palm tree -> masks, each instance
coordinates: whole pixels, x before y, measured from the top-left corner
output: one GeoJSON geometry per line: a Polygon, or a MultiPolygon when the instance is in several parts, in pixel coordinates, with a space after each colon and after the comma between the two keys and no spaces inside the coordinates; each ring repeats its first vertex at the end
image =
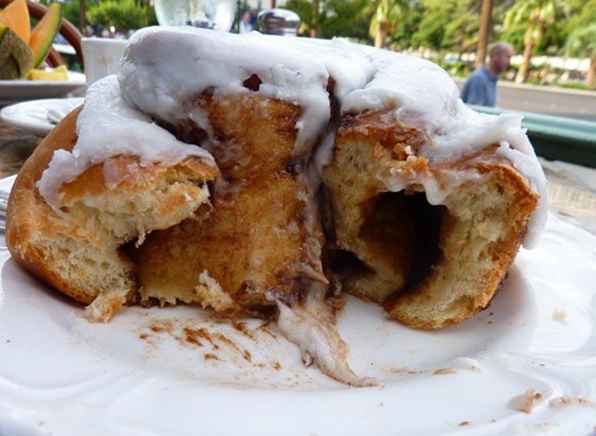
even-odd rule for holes
{"type": "Polygon", "coordinates": [[[493,6],[493,0],[483,0],[482,5],[480,21],[480,26],[478,43],[475,63],[475,67],[478,68],[484,64],[487,51],[488,43],[490,39],[491,27],[491,22],[493,6]]]}
{"type": "Polygon", "coordinates": [[[319,33],[320,10],[320,0],[313,0],[313,21],[310,33],[311,38],[312,37],[317,37],[319,33]]]}
{"type": "Polygon", "coordinates": [[[79,27],[82,33],[85,33],[86,29],[85,30],[86,22],[86,5],[85,0],[80,0],[79,7],[79,27]]]}
{"type": "MultiPolygon", "coordinates": [[[[446,50],[458,52],[458,59],[461,60],[462,54],[475,47],[478,49],[483,46],[482,37],[482,22],[481,5],[492,0],[484,0],[484,2],[476,0],[457,0],[452,7],[442,10],[448,20],[435,24],[443,29],[439,50],[446,50]]],[[[479,56],[477,51],[477,59],[485,57],[479,56]]],[[[488,29],[490,23],[485,23],[488,29]]]]}
{"type": "Polygon", "coordinates": [[[529,75],[530,64],[532,55],[535,47],[539,45],[545,33],[546,26],[553,23],[555,19],[557,11],[557,0],[518,0],[506,14],[504,22],[504,29],[506,30],[521,26],[525,26],[523,60],[516,77],[516,82],[520,83],[526,81],[529,75]]]}
{"type": "Polygon", "coordinates": [[[570,56],[584,56],[589,53],[590,57],[590,65],[586,80],[587,85],[596,90],[596,23],[584,28],[578,28],[570,34],[567,40],[565,48],[566,54],[570,56]]]}
{"type": "Polygon", "coordinates": [[[368,10],[373,12],[370,23],[369,32],[374,39],[375,47],[381,48],[385,46],[386,36],[394,30],[396,22],[403,15],[405,7],[404,8],[403,0],[375,0],[368,10]]]}

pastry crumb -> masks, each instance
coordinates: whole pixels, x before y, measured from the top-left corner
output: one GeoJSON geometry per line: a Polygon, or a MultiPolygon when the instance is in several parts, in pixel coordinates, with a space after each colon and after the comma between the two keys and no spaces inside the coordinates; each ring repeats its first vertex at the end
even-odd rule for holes
{"type": "Polygon", "coordinates": [[[198,331],[188,327],[184,327],[183,330],[184,334],[184,338],[183,338],[186,343],[192,344],[200,347],[203,345],[199,338],[204,338],[204,336],[198,331]]]}
{"type": "Polygon", "coordinates": [[[192,336],[195,340],[202,339],[206,340],[212,346],[213,350],[219,350],[220,348],[218,344],[214,340],[210,332],[207,328],[201,327],[193,328],[188,327],[184,328],[186,337],[192,336]]]}
{"type": "Polygon", "coordinates": [[[561,396],[551,400],[549,403],[550,406],[558,409],[570,406],[582,406],[595,407],[596,409],[596,404],[592,401],[588,399],[581,397],[577,397],[561,396]]]}
{"type": "Polygon", "coordinates": [[[435,370],[431,373],[434,375],[441,375],[454,374],[457,372],[456,369],[452,368],[440,368],[435,370]]]}
{"type": "Polygon", "coordinates": [[[257,339],[255,333],[249,328],[245,322],[235,321],[233,321],[232,324],[233,328],[241,333],[245,336],[254,341],[258,340],[257,339]]]}
{"type": "Polygon", "coordinates": [[[529,389],[523,394],[512,399],[510,404],[513,409],[527,414],[531,414],[534,408],[543,402],[544,400],[543,394],[533,389],[529,389]]]}
{"type": "Polygon", "coordinates": [[[174,326],[172,321],[170,320],[156,320],[151,323],[149,327],[152,332],[157,333],[165,332],[170,334],[173,332],[174,326]]]}
{"type": "Polygon", "coordinates": [[[126,302],[126,295],[121,292],[115,291],[110,292],[101,293],[85,308],[84,317],[91,322],[107,322],[113,318],[116,313],[120,311],[126,302]]]}
{"type": "Polygon", "coordinates": [[[217,312],[219,312],[227,310],[234,306],[234,302],[228,294],[224,292],[219,283],[205,270],[199,276],[197,285],[194,289],[195,294],[201,299],[201,306],[205,309],[210,307],[217,312]]]}
{"type": "Polygon", "coordinates": [[[562,309],[561,308],[557,308],[553,311],[552,318],[553,320],[564,324],[567,322],[568,316],[566,312],[562,309]]]}

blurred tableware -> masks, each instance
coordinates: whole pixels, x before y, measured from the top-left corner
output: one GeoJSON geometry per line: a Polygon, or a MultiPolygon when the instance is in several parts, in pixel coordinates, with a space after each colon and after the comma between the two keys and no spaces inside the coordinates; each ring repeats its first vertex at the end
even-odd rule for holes
{"type": "Polygon", "coordinates": [[[229,31],[234,21],[236,10],[236,0],[154,0],[154,6],[157,19],[160,25],[175,26],[190,25],[196,27],[206,28],[224,31],[229,31]]]}
{"type": "Polygon", "coordinates": [[[92,37],[90,38],[82,38],[82,48],[85,65],[85,73],[87,77],[87,83],[90,85],[97,80],[111,74],[117,73],[120,66],[120,60],[125,50],[127,42],[126,40],[92,37]]]}
{"type": "Polygon", "coordinates": [[[44,136],[70,112],[75,108],[83,103],[83,98],[63,98],[61,99],[52,99],[32,100],[15,104],[4,108],[0,112],[0,120],[7,124],[30,132],[36,135],[44,136]]]}
{"type": "Polygon", "coordinates": [[[6,224],[7,208],[10,191],[6,191],[0,190],[0,234],[3,234],[5,232],[6,224]]]}
{"type": "Polygon", "coordinates": [[[257,28],[261,33],[268,34],[286,36],[296,36],[298,28],[300,25],[300,17],[292,11],[286,9],[277,8],[273,9],[267,10],[260,12],[257,19],[257,28]]]}
{"type": "Polygon", "coordinates": [[[0,106],[14,103],[25,100],[44,98],[54,98],[61,97],[84,86],[86,82],[85,75],[80,73],[68,71],[69,80],[4,80],[0,81],[0,106]]]}

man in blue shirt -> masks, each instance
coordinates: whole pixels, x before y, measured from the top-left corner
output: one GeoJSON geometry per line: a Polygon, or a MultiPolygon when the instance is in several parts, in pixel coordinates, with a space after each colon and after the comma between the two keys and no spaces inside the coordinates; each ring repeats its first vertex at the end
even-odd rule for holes
{"type": "Polygon", "coordinates": [[[500,41],[489,48],[489,61],[488,65],[483,66],[470,75],[464,85],[461,96],[462,100],[466,103],[476,105],[496,107],[496,89],[498,76],[508,68],[512,57],[514,53],[513,48],[508,44],[500,41]]]}

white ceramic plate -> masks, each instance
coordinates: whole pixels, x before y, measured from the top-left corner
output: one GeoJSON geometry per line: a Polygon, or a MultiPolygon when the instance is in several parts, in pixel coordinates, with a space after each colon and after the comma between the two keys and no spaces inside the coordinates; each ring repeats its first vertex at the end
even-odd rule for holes
{"type": "Polygon", "coordinates": [[[29,131],[34,134],[44,136],[66,115],[75,108],[83,103],[84,98],[62,98],[60,99],[50,99],[32,100],[19,103],[4,107],[0,111],[0,120],[10,125],[29,131]]]}
{"type": "Polygon", "coordinates": [[[86,84],[85,75],[81,73],[69,71],[69,79],[58,81],[39,80],[34,81],[28,80],[0,80],[0,103],[4,105],[13,102],[33,99],[62,97],[69,93],[78,89],[86,84]]]}
{"type": "Polygon", "coordinates": [[[358,374],[377,377],[384,385],[376,388],[349,388],[324,377],[314,368],[303,368],[297,349],[276,333],[274,327],[259,329],[260,321],[248,321],[245,330],[213,321],[196,308],[182,307],[162,309],[128,308],[108,324],[91,324],[82,318],[82,309],[41,284],[19,268],[5,250],[0,252],[0,435],[118,436],[259,435],[544,435],[589,435],[596,424],[596,409],[585,400],[581,405],[573,398],[596,399],[596,337],[594,333],[596,281],[596,237],[552,215],[540,245],[535,251],[521,251],[508,277],[488,310],[459,326],[436,332],[415,331],[385,319],[380,308],[351,298],[340,316],[339,329],[351,348],[351,365],[358,374]],[[511,400],[530,389],[540,392],[545,399],[529,414],[516,411],[511,400]],[[569,396],[571,404],[556,408],[560,396],[569,396]],[[199,333],[208,333],[212,343],[199,333]]]}

